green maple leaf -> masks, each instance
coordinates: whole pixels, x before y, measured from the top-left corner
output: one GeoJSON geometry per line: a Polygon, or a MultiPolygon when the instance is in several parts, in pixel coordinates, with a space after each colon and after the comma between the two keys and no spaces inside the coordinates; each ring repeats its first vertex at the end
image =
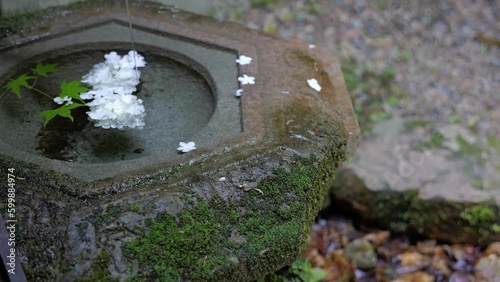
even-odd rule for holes
{"type": "Polygon", "coordinates": [[[89,91],[91,89],[82,86],[80,85],[81,81],[79,80],[75,80],[68,83],[67,84],[64,80],[61,84],[61,92],[59,96],[63,99],[64,97],[68,96],[72,98],[80,101],[83,102],[83,100],[81,99],[79,94],[89,91]]]}
{"type": "Polygon", "coordinates": [[[30,76],[26,73],[13,80],[11,80],[3,87],[9,89],[13,92],[20,98],[21,98],[21,94],[20,91],[21,87],[23,87],[30,88],[30,87],[27,81],[28,79],[32,79],[36,77],[30,76]]]}
{"type": "Polygon", "coordinates": [[[57,116],[57,115],[68,118],[73,122],[73,118],[71,114],[71,110],[78,107],[85,106],[85,104],[75,103],[73,103],[69,105],[63,105],[60,107],[56,109],[43,111],[39,116],[40,117],[45,117],[45,121],[44,126],[46,126],[48,122],[57,116]]]}
{"type": "Polygon", "coordinates": [[[40,76],[44,76],[47,77],[47,74],[55,71],[58,69],[56,65],[57,64],[49,64],[43,65],[45,64],[38,63],[34,69],[32,69],[33,73],[40,76]]]}

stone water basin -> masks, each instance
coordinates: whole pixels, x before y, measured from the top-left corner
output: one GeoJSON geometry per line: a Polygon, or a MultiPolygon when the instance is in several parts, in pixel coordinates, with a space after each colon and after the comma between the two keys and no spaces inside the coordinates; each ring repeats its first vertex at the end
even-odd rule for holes
{"type": "MultiPolygon", "coordinates": [[[[43,130],[43,119],[36,116],[43,110],[51,108],[51,102],[35,92],[24,91],[22,101],[13,95],[8,95],[2,105],[1,118],[5,121],[0,127],[5,134],[1,137],[3,149],[13,157],[24,157],[41,165],[61,170],[81,179],[92,180],[131,170],[152,162],[170,159],[177,154],[175,149],[182,140],[196,139],[199,146],[214,144],[221,139],[241,133],[241,112],[238,99],[231,95],[237,87],[237,68],[234,62],[235,53],[220,49],[214,49],[158,35],[146,30],[137,29],[137,39],[145,44],[137,44],[137,51],[144,55],[149,66],[142,71],[140,89],[137,94],[144,102],[146,109],[146,127],[142,130],[107,130],[94,127],[90,122],[82,129],[64,135],[63,140],[55,140],[61,135],[50,131],[51,124],[43,130]],[[66,162],[50,161],[43,157],[68,161],[66,162]],[[111,163],[124,160],[132,160],[118,165],[111,163]],[[66,142],[54,148],[49,144],[66,142]],[[93,167],[82,165],[93,163],[93,167]]],[[[91,28],[74,31],[69,34],[14,48],[2,53],[2,72],[7,78],[26,73],[39,61],[57,64],[61,70],[37,81],[37,87],[48,93],[58,94],[60,82],[79,79],[91,69],[93,65],[102,62],[105,54],[114,51],[125,55],[132,47],[129,38],[122,35],[129,33],[128,23],[109,20],[91,28]]],[[[61,131],[69,131],[66,126],[61,131]]]]}
{"type": "MultiPolygon", "coordinates": [[[[182,12],[161,11],[136,4],[131,17],[138,52],[144,53],[148,64],[143,70],[143,82],[137,95],[144,99],[148,120],[143,131],[117,131],[106,133],[86,125],[79,132],[71,133],[72,145],[68,158],[59,158],[40,150],[38,137],[43,120],[34,117],[45,104],[35,96],[25,93],[22,100],[6,98],[0,106],[2,136],[0,140],[0,169],[16,168],[17,184],[19,243],[17,251],[29,280],[90,281],[116,280],[211,281],[251,281],[291,263],[297,256],[339,164],[351,154],[357,143],[359,130],[335,55],[317,48],[311,51],[300,43],[286,41],[231,23],[221,23],[205,17],[182,12]],[[199,149],[181,155],[175,150],[179,141],[194,141],[199,149]],[[239,85],[237,78],[245,74],[255,77],[255,85],[239,85]],[[250,65],[239,66],[234,61],[240,54],[254,58],[250,65]],[[319,92],[308,86],[307,80],[315,77],[323,89],[319,92]],[[240,99],[233,93],[241,87],[244,91],[240,99]]],[[[57,88],[60,79],[76,79],[111,50],[124,52],[130,49],[127,15],[123,6],[91,4],[71,9],[71,16],[60,15],[51,19],[49,26],[38,38],[0,50],[0,84],[30,68],[39,60],[55,61],[68,71],[41,86],[51,89],[57,88]]]]}

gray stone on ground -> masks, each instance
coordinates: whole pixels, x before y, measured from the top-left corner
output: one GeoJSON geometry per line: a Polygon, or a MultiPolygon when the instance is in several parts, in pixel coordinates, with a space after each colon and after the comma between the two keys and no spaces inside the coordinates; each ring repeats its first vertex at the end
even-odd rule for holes
{"type": "Polygon", "coordinates": [[[344,165],[331,192],[334,201],[346,201],[350,203],[353,210],[372,222],[388,227],[397,232],[412,232],[454,242],[485,243],[500,239],[500,176],[498,164],[500,159],[498,149],[487,142],[482,143],[468,130],[457,125],[441,125],[411,126],[419,123],[405,118],[396,117],[376,124],[372,133],[367,136],[350,162],[344,165]]]}
{"type": "Polygon", "coordinates": [[[362,239],[358,239],[351,242],[345,246],[344,251],[346,257],[355,264],[357,268],[365,270],[375,269],[377,261],[377,256],[374,248],[372,244],[367,240],[362,239]]]}
{"type": "Polygon", "coordinates": [[[477,263],[474,268],[474,270],[478,277],[484,281],[492,281],[496,282],[500,281],[500,256],[495,254],[491,254],[486,257],[481,258],[477,263]]]}

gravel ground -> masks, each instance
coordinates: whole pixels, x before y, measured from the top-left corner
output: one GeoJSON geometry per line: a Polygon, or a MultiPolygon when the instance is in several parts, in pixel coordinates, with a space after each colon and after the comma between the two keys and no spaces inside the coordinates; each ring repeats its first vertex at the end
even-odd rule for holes
{"type": "Polygon", "coordinates": [[[411,240],[405,237],[391,237],[388,231],[354,227],[350,220],[336,217],[331,217],[327,220],[320,219],[313,227],[306,249],[302,255],[310,261],[312,267],[324,269],[324,281],[345,281],[374,282],[378,281],[387,282],[391,281],[404,282],[438,282],[443,281],[462,282],[473,281],[496,282],[500,281],[500,242],[490,244],[485,250],[481,250],[476,246],[455,244],[451,245],[439,243],[435,240],[411,240]]]}
{"type": "MultiPolygon", "coordinates": [[[[381,111],[394,115],[410,116],[436,123],[455,123],[471,129],[482,138],[500,135],[500,96],[497,92],[500,86],[500,51],[498,47],[500,35],[500,3],[496,1],[431,1],[303,1],[269,1],[252,1],[254,7],[225,11],[225,19],[241,22],[249,27],[263,30],[287,38],[297,38],[312,44],[337,51],[343,66],[349,69],[351,73],[361,77],[362,82],[349,86],[356,104],[361,103],[373,90],[366,86],[364,80],[369,73],[376,77],[390,74],[394,76],[390,86],[403,93],[394,93],[383,88],[381,111]],[[401,101],[390,100],[396,94],[401,101]]],[[[371,121],[378,121],[375,116],[371,121]]]]}

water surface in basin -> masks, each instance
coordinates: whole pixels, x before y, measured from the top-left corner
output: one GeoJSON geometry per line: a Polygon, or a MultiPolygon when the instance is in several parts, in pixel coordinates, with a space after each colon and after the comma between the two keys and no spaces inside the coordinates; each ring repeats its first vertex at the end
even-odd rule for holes
{"type": "MultiPolygon", "coordinates": [[[[4,121],[0,125],[3,141],[17,149],[55,159],[81,163],[103,163],[131,159],[158,154],[166,150],[176,150],[180,141],[186,141],[208,124],[215,108],[215,98],[211,88],[205,77],[185,62],[181,63],[163,54],[139,47],[138,51],[144,56],[147,63],[146,67],[141,68],[141,81],[137,95],[142,100],[146,110],[145,129],[129,129],[123,130],[98,128],[86,120],[84,108],[80,114],[75,113],[76,123],[70,124],[63,118],[44,128],[42,118],[36,117],[42,110],[49,109],[54,106],[47,98],[30,91],[23,91],[21,100],[10,94],[0,103],[0,118],[4,121]]],[[[50,74],[48,78],[37,79],[36,87],[54,96],[60,92],[59,87],[62,81],[68,82],[82,77],[96,64],[104,61],[104,54],[116,50],[121,56],[127,53],[129,49],[116,49],[76,51],[63,50],[64,55],[49,55],[43,63],[55,63],[60,67],[57,72],[50,74]]],[[[20,74],[28,72],[37,63],[33,63],[17,73],[20,74]]]]}

